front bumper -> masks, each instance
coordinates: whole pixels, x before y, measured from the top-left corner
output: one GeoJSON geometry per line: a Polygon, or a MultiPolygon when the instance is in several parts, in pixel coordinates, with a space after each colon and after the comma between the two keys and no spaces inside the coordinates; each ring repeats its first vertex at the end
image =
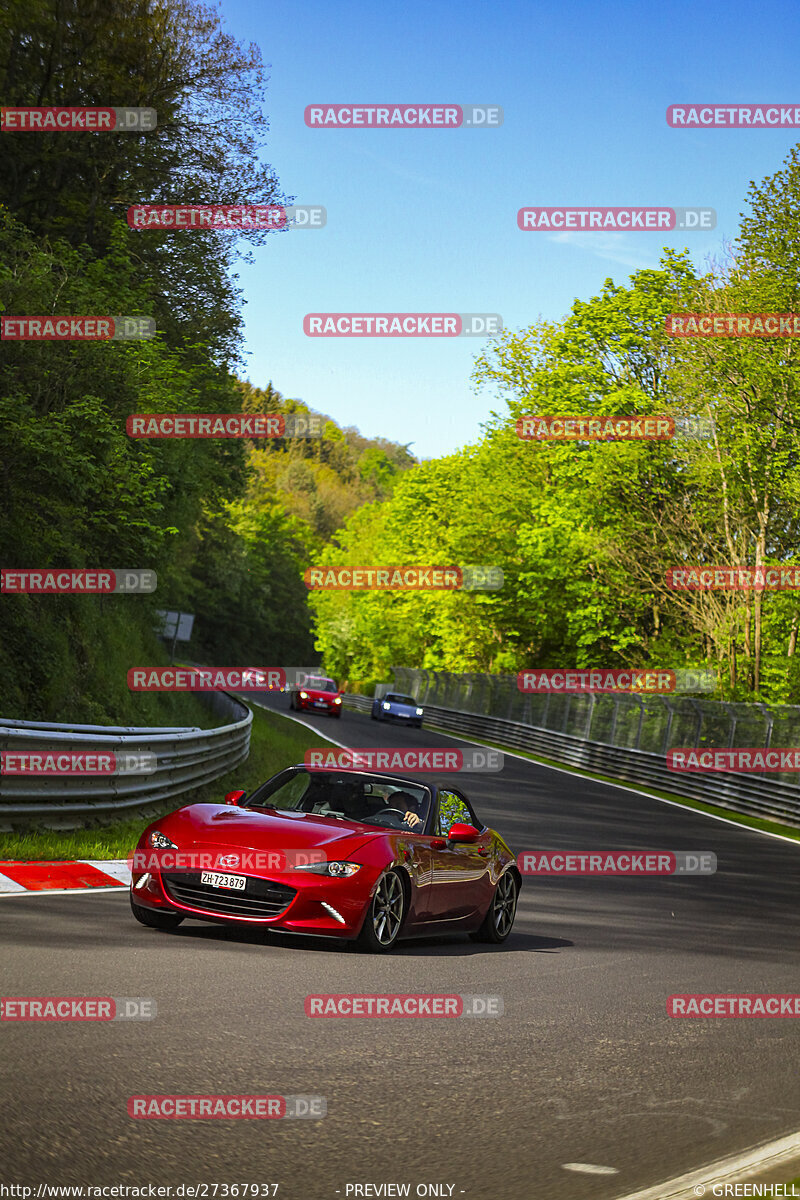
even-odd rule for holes
{"type": "Polygon", "coordinates": [[[130,894],[137,905],[159,911],[171,911],[187,917],[216,922],[258,925],[283,931],[351,939],[359,935],[378,875],[363,865],[355,877],[340,879],[299,871],[274,872],[269,878],[246,874],[247,883],[244,891],[202,885],[199,872],[133,872],[130,894]]]}
{"type": "Polygon", "coordinates": [[[397,712],[380,709],[378,713],[379,718],[384,720],[395,721],[403,725],[418,726],[422,726],[423,717],[419,716],[415,713],[405,712],[397,712]]]}
{"type": "Polygon", "coordinates": [[[296,702],[299,709],[320,712],[324,712],[336,714],[340,713],[342,706],[341,704],[330,703],[325,701],[319,702],[309,699],[303,699],[298,697],[296,702]]]}

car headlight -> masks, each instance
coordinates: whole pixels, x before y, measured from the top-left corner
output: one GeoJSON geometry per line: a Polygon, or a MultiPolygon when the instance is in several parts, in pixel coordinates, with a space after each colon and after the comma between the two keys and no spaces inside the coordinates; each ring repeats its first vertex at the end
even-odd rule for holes
{"type": "Polygon", "coordinates": [[[307,692],[301,690],[300,694],[300,698],[306,699],[308,696],[307,692]]]}
{"type": "Polygon", "coordinates": [[[416,715],[421,716],[423,715],[423,708],[418,707],[416,710],[416,715]]]}
{"type": "Polygon", "coordinates": [[[333,700],[335,704],[340,704],[343,702],[342,701],[341,697],[337,697],[333,700]]]}
{"type": "Polygon", "coordinates": [[[178,849],[177,845],[165,835],[157,830],[153,830],[149,835],[148,841],[151,846],[156,848],[167,849],[171,848],[178,849]]]}
{"type": "Polygon", "coordinates": [[[382,705],[383,709],[389,711],[391,706],[390,703],[386,702],[385,701],[382,705]]]}
{"type": "Polygon", "coordinates": [[[297,865],[294,869],[335,877],[348,877],[354,875],[362,866],[356,863],[339,861],[315,863],[304,865],[297,865]]]}

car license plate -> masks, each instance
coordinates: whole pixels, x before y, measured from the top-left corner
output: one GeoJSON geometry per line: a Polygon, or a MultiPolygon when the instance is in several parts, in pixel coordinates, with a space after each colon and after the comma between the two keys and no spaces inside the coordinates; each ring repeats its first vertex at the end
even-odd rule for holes
{"type": "Polygon", "coordinates": [[[317,700],[319,701],[314,702],[317,707],[327,707],[326,702],[317,700]]]}
{"type": "Polygon", "coordinates": [[[246,877],[244,876],[218,873],[214,872],[201,872],[201,883],[220,888],[227,888],[235,890],[245,890],[246,884],[246,877]]]}

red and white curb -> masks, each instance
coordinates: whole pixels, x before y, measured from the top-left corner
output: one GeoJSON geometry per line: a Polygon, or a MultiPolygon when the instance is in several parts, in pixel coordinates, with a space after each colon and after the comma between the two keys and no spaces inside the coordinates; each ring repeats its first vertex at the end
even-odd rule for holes
{"type": "Polygon", "coordinates": [[[100,889],[109,890],[129,886],[131,881],[131,874],[127,859],[115,860],[39,861],[0,860],[0,897],[28,893],[82,892],[100,889]]]}

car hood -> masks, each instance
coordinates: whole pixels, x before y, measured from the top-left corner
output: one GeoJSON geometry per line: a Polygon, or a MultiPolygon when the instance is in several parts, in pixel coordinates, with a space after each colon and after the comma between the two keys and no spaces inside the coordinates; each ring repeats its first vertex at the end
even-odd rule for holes
{"type": "Polygon", "coordinates": [[[320,699],[333,700],[341,693],[314,689],[307,687],[301,688],[311,699],[320,699]]]}
{"type": "Polygon", "coordinates": [[[257,850],[270,849],[296,850],[337,846],[338,850],[350,852],[383,831],[362,823],[304,813],[273,812],[241,809],[213,804],[196,804],[187,807],[156,823],[158,829],[172,839],[180,849],[202,845],[227,846],[257,850]]]}

